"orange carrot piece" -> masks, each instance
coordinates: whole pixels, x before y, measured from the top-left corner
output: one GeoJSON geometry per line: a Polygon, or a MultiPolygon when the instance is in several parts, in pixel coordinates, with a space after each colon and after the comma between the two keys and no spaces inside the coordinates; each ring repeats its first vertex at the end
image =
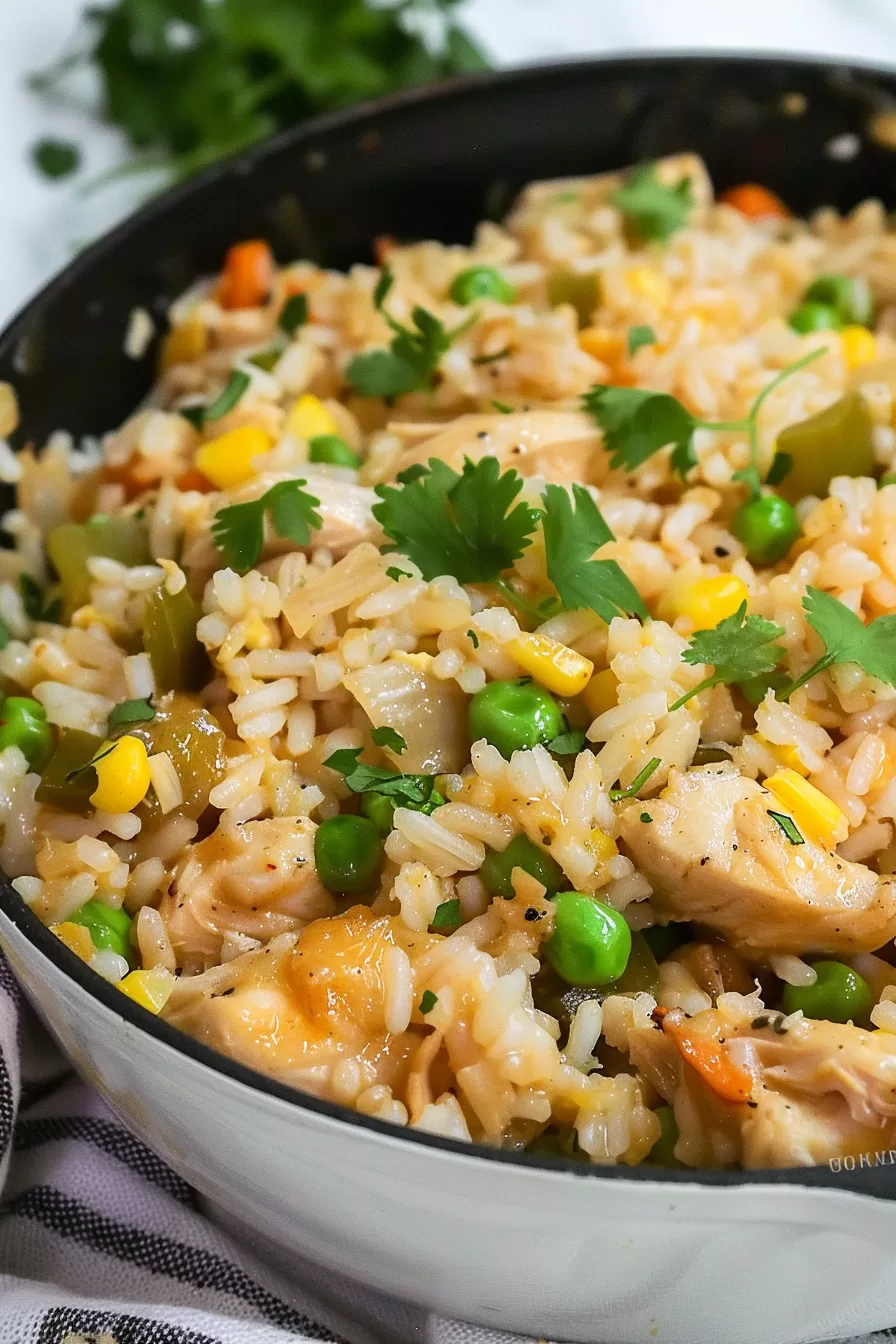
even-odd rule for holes
{"type": "Polygon", "coordinates": [[[197,468],[192,466],[187,468],[175,478],[175,486],[182,491],[197,491],[203,493],[212,493],[216,488],[213,483],[197,468]]]}
{"type": "Polygon", "coordinates": [[[227,252],[218,289],[218,302],[228,310],[258,307],[266,300],[270,292],[274,276],[274,260],[269,246],[264,240],[251,240],[234,245],[227,252]]]}
{"type": "Polygon", "coordinates": [[[779,197],[763,186],[752,183],[745,183],[730,188],[719,196],[720,202],[730,205],[748,218],[752,219],[771,218],[788,219],[792,218],[792,213],[779,197]]]}
{"type": "Polygon", "coordinates": [[[673,1042],[685,1061],[693,1068],[716,1095],[726,1102],[745,1103],[752,1098],[753,1080],[747,1072],[735,1064],[727,1050],[718,1042],[689,1027],[686,1023],[670,1020],[669,1015],[664,1015],[661,1025],[664,1032],[673,1042]]]}

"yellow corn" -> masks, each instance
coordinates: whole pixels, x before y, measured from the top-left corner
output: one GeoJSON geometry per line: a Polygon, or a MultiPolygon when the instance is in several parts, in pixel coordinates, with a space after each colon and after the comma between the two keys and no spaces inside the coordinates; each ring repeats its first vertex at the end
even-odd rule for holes
{"type": "Polygon", "coordinates": [[[578,335],[579,346],[586,353],[610,365],[616,364],[622,360],[625,349],[625,341],[623,336],[606,327],[590,326],[580,331],[578,335]]]}
{"type": "Polygon", "coordinates": [[[176,365],[198,360],[206,353],[208,346],[208,335],[205,326],[198,320],[191,318],[170,331],[163,339],[160,352],[160,370],[164,373],[176,365]]]}
{"type": "Polygon", "coordinates": [[[847,838],[849,828],[846,817],[837,805],[817,788],[791,769],[781,769],[765,781],[765,786],[786,812],[791,815],[798,829],[807,837],[828,848],[832,848],[847,838]]]}
{"type": "Polygon", "coordinates": [[[628,288],[635,294],[649,299],[662,308],[668,303],[670,296],[670,287],[665,275],[654,268],[643,266],[629,268],[624,275],[628,288]]]}
{"type": "Polygon", "coordinates": [[[157,1016],[164,1007],[174,987],[175,979],[171,972],[161,967],[147,969],[139,969],[131,972],[118,982],[118,988],[131,999],[157,1016]]]}
{"type": "Polygon", "coordinates": [[[807,767],[803,764],[795,747],[789,744],[774,744],[770,742],[761,734],[756,734],[756,740],[764,747],[772,753],[783,766],[804,777],[810,773],[807,767]]]}
{"type": "Polygon", "coordinates": [[[741,579],[731,574],[720,574],[696,579],[678,586],[674,585],[663,594],[658,607],[660,618],[672,622],[679,617],[687,617],[695,630],[714,628],[725,618],[734,614],[749,595],[746,585],[741,579]]]}
{"type": "Polygon", "coordinates": [[[416,669],[424,674],[428,674],[431,670],[434,655],[425,651],[411,653],[398,649],[393,655],[394,658],[416,669]]]}
{"type": "Polygon", "coordinates": [[[555,694],[564,697],[576,696],[585,689],[593,673],[593,662],[566,645],[549,637],[534,633],[522,633],[503,646],[505,652],[539,683],[555,694]]]}
{"type": "Polygon", "coordinates": [[[96,761],[94,767],[98,780],[98,786],[90,797],[91,803],[101,811],[120,813],[131,811],[144,799],[150,784],[150,773],[146,748],[140,739],[131,735],[126,735],[118,739],[110,752],[96,761]]]}
{"type": "Polygon", "coordinates": [[[18,402],[15,390],[9,382],[0,382],[0,439],[8,438],[18,426],[20,419],[18,402]]]}
{"type": "Polygon", "coordinates": [[[608,668],[593,674],[583,693],[584,702],[589,712],[596,717],[617,706],[619,681],[612,669],[608,668]]]}
{"type": "Polygon", "coordinates": [[[858,325],[847,325],[841,332],[842,347],[845,360],[850,369],[874,361],[877,355],[877,347],[875,335],[868,328],[858,325]]]}
{"type": "Polygon", "coordinates": [[[309,440],[315,437],[335,434],[338,430],[333,417],[317,396],[306,394],[298,398],[287,418],[286,431],[298,438],[309,440]]]}
{"type": "Polygon", "coordinates": [[[596,827],[590,831],[587,847],[597,863],[606,863],[618,854],[618,848],[614,839],[601,829],[596,827]]]}
{"type": "Polygon", "coordinates": [[[227,489],[243,483],[255,474],[254,459],[269,451],[273,445],[273,438],[261,427],[245,425],[230,431],[204,444],[195,455],[194,464],[218,489],[227,489]]]}
{"type": "Polygon", "coordinates": [[[83,961],[89,963],[95,952],[93,943],[87,928],[71,921],[66,921],[61,923],[50,926],[50,931],[56,935],[71,951],[83,961]]]}

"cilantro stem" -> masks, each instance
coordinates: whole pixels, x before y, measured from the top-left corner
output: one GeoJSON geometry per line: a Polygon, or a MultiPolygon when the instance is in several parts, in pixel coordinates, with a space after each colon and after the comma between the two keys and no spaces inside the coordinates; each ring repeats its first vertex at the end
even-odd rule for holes
{"type": "Polygon", "coordinates": [[[723,682],[726,677],[722,674],[716,673],[705,679],[696,686],[677,699],[673,704],[669,706],[668,712],[671,713],[682,707],[697,695],[703,691],[723,682]]]}
{"type": "Polygon", "coordinates": [[[545,619],[544,613],[538,606],[519,594],[507,580],[498,578],[492,581],[495,588],[514,606],[538,625],[543,623],[545,619]]]}
{"type": "Polygon", "coordinates": [[[661,764],[660,758],[652,758],[648,763],[639,773],[628,788],[610,790],[609,795],[611,801],[616,802],[635,797],[647,781],[661,764]]]}
{"type": "Polygon", "coordinates": [[[780,701],[786,701],[796,690],[800,688],[815,676],[826,670],[838,661],[836,655],[827,653],[798,678],[778,692],[776,698],[780,701]]]}

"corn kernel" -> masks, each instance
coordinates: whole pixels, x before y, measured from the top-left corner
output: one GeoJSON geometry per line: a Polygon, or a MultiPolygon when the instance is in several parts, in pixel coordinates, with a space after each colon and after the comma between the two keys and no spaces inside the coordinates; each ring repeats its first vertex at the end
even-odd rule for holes
{"type": "Polygon", "coordinates": [[[427,652],[409,652],[398,650],[393,654],[394,658],[416,669],[425,675],[430,673],[434,656],[427,652]]]}
{"type": "Polygon", "coordinates": [[[609,365],[614,365],[622,360],[625,349],[625,341],[623,336],[606,327],[589,326],[580,331],[578,335],[579,346],[587,354],[609,365]]]}
{"type": "Polygon", "coordinates": [[[647,298],[662,307],[668,304],[670,296],[670,287],[665,275],[653,268],[643,266],[629,268],[624,275],[629,289],[636,295],[647,298]]]}
{"type": "Polygon", "coordinates": [[[695,630],[712,629],[725,618],[734,614],[749,597],[749,592],[745,583],[733,574],[720,574],[696,579],[686,583],[672,586],[663,594],[658,605],[659,617],[671,623],[678,617],[687,617],[695,630]]]}
{"type": "Polygon", "coordinates": [[[802,762],[796,748],[790,744],[774,744],[770,742],[761,734],[756,734],[756,740],[765,748],[772,753],[783,766],[804,777],[808,776],[809,770],[802,762]]]}
{"type": "Polygon", "coordinates": [[[586,847],[593,856],[597,863],[607,863],[618,854],[618,848],[615,840],[600,828],[596,827],[591,830],[586,847]]]}
{"type": "Polygon", "coordinates": [[[150,784],[150,773],[146,748],[140,739],[131,735],[125,735],[117,740],[108,754],[99,756],[93,767],[98,777],[98,786],[90,796],[90,802],[101,811],[120,813],[131,811],[144,799],[150,784]]]}
{"type": "Polygon", "coordinates": [[[256,426],[247,425],[232,430],[203,445],[197,452],[194,459],[195,466],[219,489],[231,488],[247,481],[255,474],[254,459],[270,451],[274,441],[266,431],[256,426]]]}
{"type": "Polygon", "coordinates": [[[515,637],[503,646],[504,651],[540,684],[555,694],[565,697],[577,695],[585,689],[593,673],[593,663],[563,643],[537,633],[524,633],[515,637]]]}
{"type": "Polygon", "coordinates": [[[15,390],[9,382],[0,382],[0,439],[7,439],[19,425],[20,417],[18,402],[15,390]]]}
{"type": "Polygon", "coordinates": [[[865,327],[857,325],[847,325],[841,332],[843,354],[848,367],[854,368],[874,361],[877,355],[877,348],[876,339],[873,333],[865,327]]]}
{"type": "Polygon", "coordinates": [[[95,950],[89,931],[85,926],[69,921],[49,926],[51,931],[73,952],[85,963],[89,963],[94,954],[95,950]]]}
{"type": "Polygon", "coordinates": [[[832,848],[846,839],[849,830],[847,819],[839,807],[816,787],[791,769],[781,769],[765,781],[765,786],[773,796],[792,817],[798,828],[805,836],[828,848],[832,848]]]}
{"type": "Polygon", "coordinates": [[[315,437],[337,433],[337,427],[333,417],[317,396],[305,394],[298,399],[287,417],[286,426],[287,432],[300,439],[309,440],[315,437]]]}
{"type": "Polygon", "coordinates": [[[206,353],[208,346],[208,334],[204,324],[192,317],[166,334],[162,342],[160,353],[160,369],[163,374],[176,365],[191,362],[199,359],[206,353]]]}
{"type": "Polygon", "coordinates": [[[611,668],[593,674],[583,693],[583,699],[587,709],[595,718],[617,705],[619,682],[611,668]]]}
{"type": "Polygon", "coordinates": [[[175,979],[171,972],[161,967],[148,969],[139,969],[131,972],[118,982],[117,988],[134,1001],[157,1016],[164,1007],[174,987],[175,979]]]}

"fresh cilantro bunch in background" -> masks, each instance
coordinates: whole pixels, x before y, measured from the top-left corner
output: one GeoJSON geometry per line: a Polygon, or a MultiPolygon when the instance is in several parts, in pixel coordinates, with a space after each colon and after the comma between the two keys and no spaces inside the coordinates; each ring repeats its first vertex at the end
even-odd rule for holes
{"type": "MultiPolygon", "coordinates": [[[[313,114],[486,66],[486,59],[454,17],[462,0],[262,0],[112,0],[86,8],[82,25],[68,52],[49,68],[31,78],[31,87],[51,97],[66,96],[69,78],[85,68],[99,77],[103,118],[123,132],[135,152],[132,167],[164,171],[179,178],[313,114]]],[[[54,153],[52,141],[42,141],[32,152],[37,168],[57,177],[78,165],[77,147],[65,143],[63,153],[54,153]]]]}

